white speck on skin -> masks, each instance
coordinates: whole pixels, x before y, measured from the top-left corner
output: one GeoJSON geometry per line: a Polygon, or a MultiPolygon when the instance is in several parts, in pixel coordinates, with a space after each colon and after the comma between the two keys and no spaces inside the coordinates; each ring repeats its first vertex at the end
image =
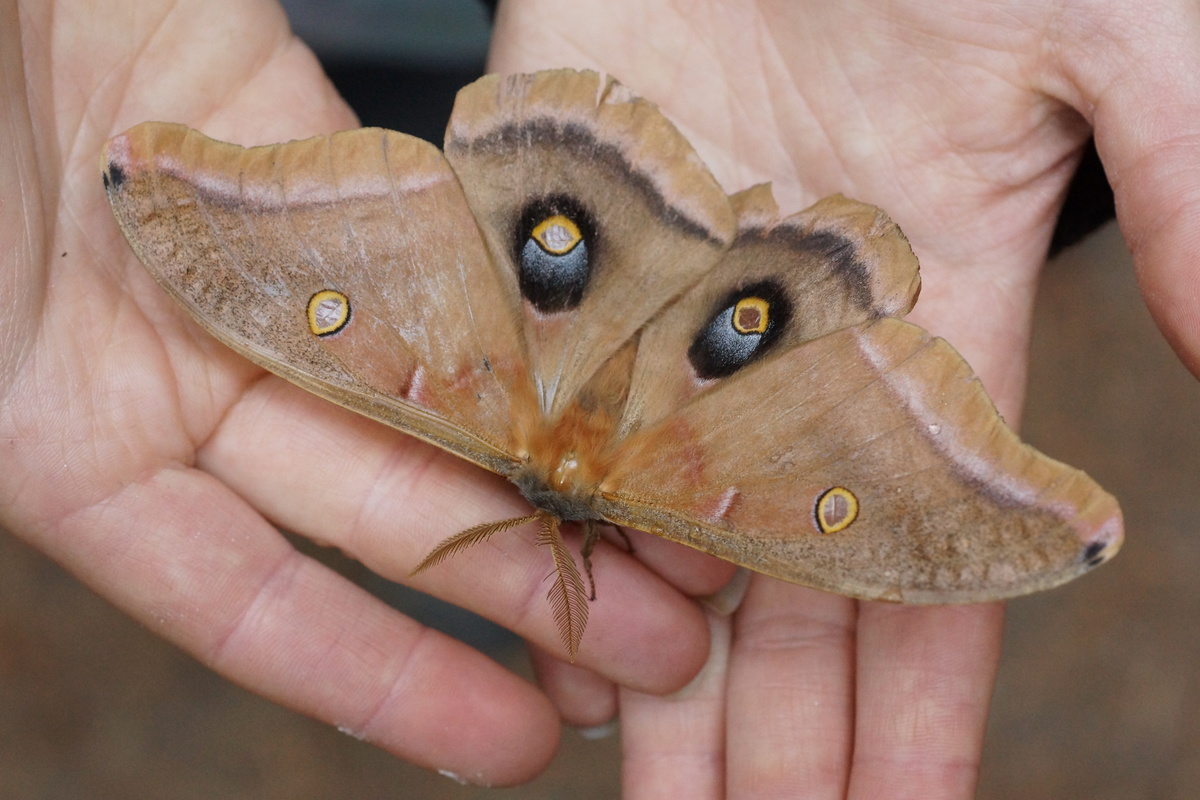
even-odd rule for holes
{"type": "Polygon", "coordinates": [[[365,741],[365,735],[347,726],[342,725],[338,725],[337,728],[338,731],[355,739],[361,741],[365,741]]]}
{"type": "Polygon", "coordinates": [[[439,774],[452,780],[460,785],[466,786],[470,784],[466,779],[451,771],[443,769],[438,769],[439,774]]]}

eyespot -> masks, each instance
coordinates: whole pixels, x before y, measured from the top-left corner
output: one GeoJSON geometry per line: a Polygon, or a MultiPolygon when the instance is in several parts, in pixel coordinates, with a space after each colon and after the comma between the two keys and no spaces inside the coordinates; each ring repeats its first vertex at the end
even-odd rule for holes
{"type": "Polygon", "coordinates": [[[582,235],[577,225],[569,218],[561,214],[551,215],[534,227],[531,233],[531,239],[542,247],[547,253],[557,256],[566,255],[582,242],[582,235]]]}
{"type": "Polygon", "coordinates": [[[818,497],[814,509],[814,515],[817,527],[820,532],[828,534],[836,533],[845,529],[851,525],[857,517],[859,512],[859,503],[857,497],[849,490],[839,486],[835,486],[827,490],[818,497]]]}
{"type": "Polygon", "coordinates": [[[328,336],[336,333],[343,329],[350,319],[350,304],[347,295],[334,290],[323,290],[314,294],[308,302],[307,315],[309,326],[312,333],[320,337],[328,336]]]}
{"type": "Polygon", "coordinates": [[[784,331],[791,317],[791,306],[781,285],[771,281],[757,283],[731,292],[721,299],[706,325],[698,333],[688,351],[689,360],[701,379],[725,378],[765,354],[784,331]]]}
{"type": "Polygon", "coordinates": [[[573,309],[581,302],[590,278],[595,246],[595,228],[590,215],[578,202],[566,196],[556,196],[536,201],[528,205],[522,213],[514,239],[514,258],[518,268],[519,285],[522,296],[540,311],[550,313],[573,309]]]}
{"type": "Polygon", "coordinates": [[[734,329],[740,334],[762,334],[767,330],[770,324],[770,303],[762,298],[753,296],[741,298],[734,306],[731,319],[734,329]]]}

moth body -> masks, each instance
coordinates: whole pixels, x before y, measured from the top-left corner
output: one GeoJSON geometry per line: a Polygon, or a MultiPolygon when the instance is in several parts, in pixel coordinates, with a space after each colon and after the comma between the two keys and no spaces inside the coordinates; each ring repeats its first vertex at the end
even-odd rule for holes
{"type": "Polygon", "coordinates": [[[338,404],[423,439],[512,480],[535,509],[527,516],[478,525],[444,541],[418,566],[419,570],[501,531],[534,521],[556,567],[548,595],[568,654],[574,658],[588,613],[587,593],[558,528],[563,521],[583,523],[585,566],[599,523],[643,529],[775,577],[858,598],[927,603],[990,601],[1066,583],[1117,553],[1124,527],[1117,502],[1084,474],[1026,446],[1003,422],[969,366],[949,344],[900,319],[914,306],[921,285],[916,258],[898,227],[876,207],[835,195],[784,217],[765,184],[727,195],[680,133],[655,106],[594,72],[561,71],[486,77],[459,92],[443,149],[404,134],[368,128],[253,149],[217,142],[178,124],[144,123],[111,140],[102,156],[103,188],[131,248],[163,287],[213,335],[267,370],[338,404]]]}
{"type": "Polygon", "coordinates": [[[613,461],[615,421],[608,405],[596,403],[575,401],[557,420],[551,421],[542,416],[521,450],[524,457],[511,479],[534,507],[567,521],[604,520],[604,516],[594,509],[594,500],[601,484],[613,461]]]}

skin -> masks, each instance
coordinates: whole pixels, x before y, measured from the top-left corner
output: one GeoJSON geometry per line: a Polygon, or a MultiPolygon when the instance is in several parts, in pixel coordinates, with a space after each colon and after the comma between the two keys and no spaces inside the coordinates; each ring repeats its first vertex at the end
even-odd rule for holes
{"type": "MultiPolygon", "coordinates": [[[[835,190],[884,207],[901,226],[922,262],[923,293],[912,319],[953,342],[978,372],[1007,420],[1017,421],[1022,398],[1031,312],[1037,278],[1069,178],[1090,133],[1115,191],[1120,228],[1132,252],[1146,302],[1181,359],[1196,373],[1200,358],[1195,249],[1200,211],[1196,148],[1200,118],[1200,11],[1192,2],[1157,2],[1139,6],[1096,0],[1025,3],[820,2],[556,3],[545,0],[509,0],[500,9],[490,68],[504,73],[567,64],[606,69],[657,102],[688,136],[726,190],[771,180],[783,211],[796,210],[835,190]]],[[[974,796],[983,730],[999,649],[1003,610],[996,605],[920,608],[861,603],[753,576],[742,606],[730,617],[713,616],[714,646],[707,668],[687,691],[666,698],[550,675],[572,669],[560,664],[542,664],[543,683],[576,690],[556,698],[569,716],[600,719],[619,706],[625,751],[624,796],[968,798],[974,796]]]]}
{"type": "MultiPolygon", "coordinates": [[[[335,724],[406,759],[481,783],[514,783],[533,777],[552,756],[560,720],[593,725],[621,713],[626,796],[971,797],[1003,618],[999,606],[919,608],[864,604],[754,577],[736,614],[705,613],[688,597],[716,592],[730,576],[728,566],[647,536],[635,536],[636,559],[603,544],[595,559],[603,579],[576,667],[564,665],[544,593],[545,554],[517,535],[499,536],[410,583],[507,624],[534,643],[544,690],[531,687],[468,648],[406,619],[290,547],[274,525],[338,546],[385,576],[401,579],[438,540],[473,523],[526,513],[509,485],[419,443],[320,402],[234,357],[176,310],[127,250],[100,190],[97,156],[104,139],[144,119],[179,120],[225,140],[254,145],[350,127],[356,122],[272,3],[249,0],[0,0],[0,259],[6,278],[0,285],[0,524],[59,561],[113,603],[226,676],[275,700],[335,724]]],[[[551,2],[514,0],[501,8],[491,63],[499,71],[589,65],[612,72],[665,108],[729,191],[771,179],[785,211],[836,190],[883,207],[901,224],[922,260],[925,289],[915,320],[952,340],[974,366],[1010,422],[1019,414],[1032,295],[1056,211],[1082,142],[1093,128],[1148,304],[1185,364],[1200,367],[1196,271],[1191,266],[1200,172],[1193,167],[1200,96],[1200,10],[1182,0],[1009,3],[749,3],[551,2]]]]}
{"type": "MultiPolygon", "coordinates": [[[[244,362],[186,319],[139,265],[115,225],[100,182],[99,153],[104,140],[144,119],[174,119],[242,144],[273,142],[357,126],[307,49],[290,36],[282,10],[274,3],[230,0],[21,3],[0,1],[0,99],[6,134],[0,147],[0,257],[3,261],[0,403],[0,525],[58,560],[104,597],[222,674],[278,702],[320,718],[411,761],[487,785],[525,781],[544,768],[558,743],[560,718],[545,694],[471,649],[402,616],[290,545],[275,526],[339,547],[386,576],[402,580],[437,540],[475,523],[525,513],[511,485],[405,436],[334,408],[244,362]]],[[[723,565],[701,570],[675,586],[614,548],[606,570],[607,601],[596,604],[580,662],[608,680],[657,694],[680,688],[701,668],[708,648],[704,614],[684,593],[712,591],[728,576],[723,565]]],[[[513,533],[411,583],[483,613],[548,648],[558,648],[557,633],[544,593],[545,552],[513,533]]]]}

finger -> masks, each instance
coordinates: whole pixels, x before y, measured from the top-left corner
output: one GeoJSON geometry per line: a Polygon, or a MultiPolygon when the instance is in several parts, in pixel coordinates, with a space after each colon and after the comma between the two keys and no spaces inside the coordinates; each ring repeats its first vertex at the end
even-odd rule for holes
{"type": "Polygon", "coordinates": [[[856,603],[850,599],[761,577],[754,579],[736,619],[737,631],[730,670],[728,696],[728,796],[768,798],[776,797],[845,798],[854,729],[855,699],[855,637],[856,603]]]}
{"type": "Polygon", "coordinates": [[[737,568],[732,563],[636,529],[625,529],[637,558],[686,595],[697,596],[709,595],[718,592],[729,582],[737,568]]]}
{"type": "MultiPolygon", "coordinates": [[[[734,575],[748,576],[744,570],[740,574],[732,564],[634,529],[626,529],[639,560],[650,563],[652,568],[676,587],[689,594],[706,594],[704,602],[719,613],[727,615],[735,611],[744,591],[744,581],[730,581],[734,575]]],[[[563,661],[559,655],[530,643],[529,650],[532,664],[538,684],[555,705],[564,721],[577,727],[600,730],[615,720],[617,712],[617,691],[613,682],[584,667],[563,661]]]]}
{"type": "Polygon", "coordinates": [[[1134,260],[1146,303],[1176,352],[1192,372],[1200,377],[1200,272],[1195,267],[1195,254],[1200,247],[1200,8],[1194,3],[1158,1],[1133,7],[1116,4],[1100,21],[1102,32],[1091,19],[1087,27],[1065,24],[1061,28],[1075,35],[1060,46],[1060,71],[1068,85],[1061,90],[1069,102],[1090,118],[1095,128],[1096,147],[1114,190],[1118,221],[1134,260]]]}
{"type": "Polygon", "coordinates": [[[645,694],[629,689],[619,690],[623,761],[622,796],[628,800],[682,797],[699,799],[724,797],[725,693],[731,630],[730,619],[710,612],[712,650],[704,668],[689,685],[673,695],[662,697],[645,694]]]}
{"type": "MultiPolygon", "coordinates": [[[[497,535],[410,579],[409,572],[436,543],[477,523],[529,514],[529,507],[510,483],[448,454],[315,398],[275,378],[261,380],[234,405],[199,453],[199,464],[231,485],[255,507],[285,529],[330,542],[355,555],[377,573],[409,584],[489,618],[549,650],[564,652],[547,598],[545,578],[554,570],[548,553],[532,544],[537,531],[518,528],[497,535]]],[[[707,627],[699,608],[619,548],[602,542],[593,557],[597,589],[577,662],[620,683],[653,693],[672,691],[685,683],[699,670],[707,652],[707,627]]]]}
{"type": "Polygon", "coordinates": [[[615,719],[617,712],[617,690],[613,682],[584,667],[563,661],[560,657],[531,643],[528,647],[534,673],[538,684],[557,709],[563,721],[570,725],[586,729],[594,729],[606,725],[615,719]]]}
{"type": "Polygon", "coordinates": [[[1003,614],[1002,604],[917,607],[864,602],[860,604],[858,644],[857,723],[848,798],[904,798],[969,800],[974,794],[986,717],[999,656],[1003,614]]]}
{"type": "Polygon", "coordinates": [[[69,516],[38,537],[49,553],[128,613],[239,684],[416,763],[479,783],[508,784],[529,779],[544,767],[556,748],[559,724],[552,706],[532,687],[461,643],[413,623],[326,568],[296,553],[276,531],[218,482],[196,470],[164,468],[69,516]]]}

